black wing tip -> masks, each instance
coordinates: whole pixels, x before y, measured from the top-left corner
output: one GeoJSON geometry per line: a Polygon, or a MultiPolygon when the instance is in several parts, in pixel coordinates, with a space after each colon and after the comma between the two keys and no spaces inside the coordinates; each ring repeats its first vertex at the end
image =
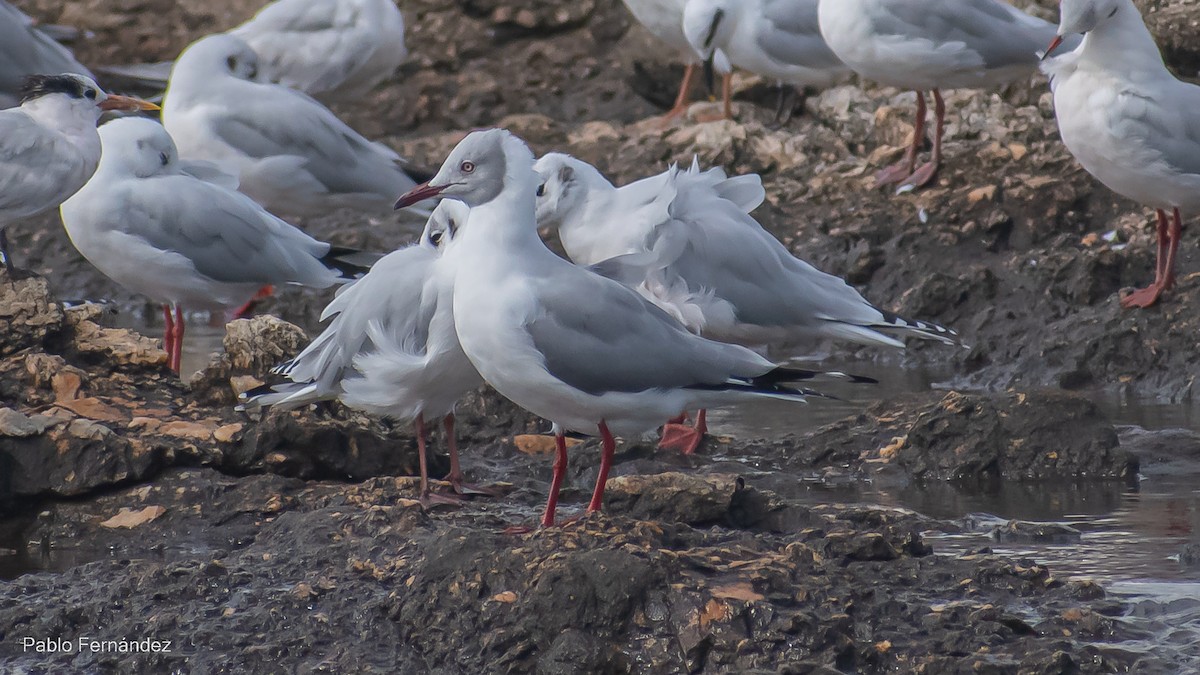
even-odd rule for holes
{"type": "Polygon", "coordinates": [[[879,310],[884,317],[885,323],[877,327],[887,329],[900,329],[910,331],[918,336],[961,344],[961,339],[957,331],[944,325],[928,321],[911,319],[887,310],[879,310]]]}
{"type": "Polygon", "coordinates": [[[426,183],[434,178],[436,171],[423,167],[415,166],[404,160],[396,160],[396,164],[401,170],[404,173],[416,183],[421,184],[426,183]]]}
{"type": "Polygon", "coordinates": [[[749,381],[763,386],[781,383],[806,381],[821,378],[826,378],[846,381],[863,384],[878,384],[878,380],[872,377],[853,374],[840,371],[821,371],[784,367],[778,367],[749,381]]]}
{"type": "Polygon", "coordinates": [[[331,245],[329,251],[319,260],[328,268],[337,271],[344,277],[353,279],[363,276],[371,270],[370,266],[352,262],[345,258],[361,254],[362,250],[346,247],[331,245]]]}

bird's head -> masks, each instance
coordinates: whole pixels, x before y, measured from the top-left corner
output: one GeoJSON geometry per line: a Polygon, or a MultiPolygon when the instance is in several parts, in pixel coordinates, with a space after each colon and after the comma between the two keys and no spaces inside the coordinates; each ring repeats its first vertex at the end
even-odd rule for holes
{"type": "Polygon", "coordinates": [[[57,75],[31,75],[25,79],[21,94],[22,105],[31,104],[35,106],[47,100],[55,100],[66,103],[70,107],[98,119],[104,111],[123,111],[127,112],[159,110],[159,106],[137,98],[108,94],[89,77],[77,74],[66,73],[57,75]]]}
{"type": "Polygon", "coordinates": [[[419,185],[400,197],[396,204],[396,209],[405,208],[424,200],[439,197],[461,201],[469,207],[474,208],[494,200],[508,187],[514,185],[524,186],[534,184],[535,178],[532,153],[520,139],[502,128],[471,132],[453,149],[434,177],[424,184],[419,185]]]}

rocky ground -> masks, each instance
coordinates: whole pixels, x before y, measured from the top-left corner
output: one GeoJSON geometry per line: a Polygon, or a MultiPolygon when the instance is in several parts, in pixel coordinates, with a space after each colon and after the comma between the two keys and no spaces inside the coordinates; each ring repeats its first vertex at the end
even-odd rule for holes
{"type": "MultiPolygon", "coordinates": [[[[0,539],[28,543],[30,561],[99,561],[0,583],[0,671],[194,672],[266,670],[416,672],[1178,672],[1179,663],[1122,645],[1144,637],[1122,619],[1131,608],[1094,583],[1062,581],[1044,566],[979,550],[959,557],[933,555],[921,532],[952,532],[963,524],[877,507],[816,506],[795,499],[790,488],[801,474],[880,482],[941,482],[985,486],[996,481],[1132,480],[1140,462],[1200,452],[1194,436],[1120,435],[1094,405],[1069,390],[1108,390],[1170,402],[1189,401],[1197,391],[1194,355],[1200,275],[1195,227],[1185,231],[1179,287],[1151,311],[1125,312],[1116,304],[1120,291],[1153,277],[1152,213],[1111,194],[1081,171],[1058,141],[1044,79],[996,92],[951,93],[946,167],[933,187],[903,196],[870,189],[872,171],[897,156],[910,131],[911,94],[853,84],[814,94],[786,128],[769,129],[773,92],[752,77],[737,78],[736,121],[659,126],[651,119],[671,97],[680,70],[615,0],[404,2],[413,55],[395,82],[337,112],[362,132],[389,143],[421,165],[436,166],[466,129],[502,124],[526,138],[537,151],[564,150],[596,164],[619,184],[691,159],[762,174],[769,200],[755,215],[800,256],[848,279],[882,307],[955,326],[972,348],[959,352],[920,344],[903,353],[837,352],[860,359],[943,365],[956,389],[889,400],[833,425],[783,440],[713,440],[696,458],[662,456],[642,442],[621,445],[606,514],[526,535],[503,534],[508,525],[531,523],[544,497],[549,470],[542,424],[483,391],[459,414],[468,472],[509,492],[503,499],[479,499],[458,510],[422,512],[413,497],[415,450],[410,432],[337,409],[257,417],[234,411],[233,397],[306,340],[302,329],[264,317],[231,325],[222,357],[184,384],[170,375],[155,340],[115,328],[95,305],[63,311],[55,299],[106,298],[135,313],[142,303],[98,275],[72,248],[53,214],[11,232],[18,260],[47,278],[0,284],[0,539]],[[173,652],[146,656],[23,653],[19,641],[26,636],[176,639],[173,652]]],[[[95,34],[75,47],[86,64],[172,59],[192,38],[239,23],[258,1],[26,0],[16,3],[40,20],[75,24],[95,34]]],[[[1196,6],[1184,0],[1139,1],[1176,72],[1192,77],[1200,64],[1196,6]]],[[[339,244],[386,250],[412,238],[412,224],[339,212],[301,225],[339,244]]],[[[265,308],[309,330],[326,297],[285,291],[265,308]]],[[[567,505],[583,506],[599,455],[586,444],[573,450],[567,505]]],[[[1060,536],[1013,525],[1021,536],[1060,536]]]]}

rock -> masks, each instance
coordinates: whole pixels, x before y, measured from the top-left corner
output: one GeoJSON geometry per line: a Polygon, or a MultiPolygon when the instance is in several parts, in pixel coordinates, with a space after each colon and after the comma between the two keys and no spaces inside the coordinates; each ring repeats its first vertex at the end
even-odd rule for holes
{"type": "Polygon", "coordinates": [[[1036,543],[1061,545],[1077,543],[1082,536],[1079,530],[1059,523],[1030,522],[1011,520],[1006,525],[994,527],[990,534],[997,542],[1009,544],[1016,543],[1036,543]]]}
{"type": "Polygon", "coordinates": [[[144,336],[127,329],[102,327],[87,318],[87,314],[69,312],[68,322],[74,330],[73,345],[74,349],[83,354],[100,359],[109,367],[126,366],[160,368],[167,364],[167,357],[158,340],[144,336]]]}
{"type": "Polygon", "coordinates": [[[61,306],[51,295],[45,278],[33,276],[11,281],[6,273],[0,272],[0,357],[8,356],[26,349],[37,349],[52,335],[60,331],[65,321],[61,306]]]}
{"type": "Polygon", "coordinates": [[[728,519],[735,493],[745,488],[741,478],[733,475],[699,475],[670,472],[648,475],[630,475],[611,478],[607,481],[605,493],[606,508],[612,513],[620,513],[637,519],[679,522],[699,526],[724,522],[728,519]]]}
{"type": "Polygon", "coordinates": [[[299,327],[270,315],[261,315],[248,320],[240,319],[228,323],[223,344],[224,352],[213,359],[212,363],[189,380],[188,385],[197,399],[208,405],[234,405],[238,394],[247,383],[246,375],[259,379],[263,378],[277,365],[297,355],[309,342],[308,336],[299,327]]]}
{"type": "Polygon", "coordinates": [[[131,529],[153,520],[165,513],[166,509],[161,506],[148,506],[142,509],[136,510],[122,507],[116,515],[100,523],[100,526],[108,528],[122,528],[131,529]]]}
{"type": "Polygon", "coordinates": [[[45,429],[45,425],[36,422],[28,416],[10,408],[0,406],[0,436],[23,438],[42,433],[45,429]]]}

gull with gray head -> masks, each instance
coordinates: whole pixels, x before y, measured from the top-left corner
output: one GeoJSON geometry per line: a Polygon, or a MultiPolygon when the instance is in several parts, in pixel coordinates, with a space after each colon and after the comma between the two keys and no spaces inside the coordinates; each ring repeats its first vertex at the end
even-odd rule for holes
{"type": "Polygon", "coordinates": [[[1060,25],[1049,51],[1069,37],[1083,33],[1082,41],[1073,52],[1043,61],[1043,70],[1050,76],[1059,131],[1065,145],[1085,169],[1113,191],[1157,210],[1157,259],[1154,282],[1121,298],[1121,306],[1144,308],[1155,304],[1164,292],[1173,287],[1182,229],[1182,213],[1200,212],[1200,87],[1177,79],[1166,69],[1160,52],[1137,7],[1130,0],[1062,0],[1060,25]]]}
{"type": "Polygon", "coordinates": [[[556,463],[543,523],[551,526],[567,462],[564,432],[570,430],[602,437],[604,454],[588,511],[599,511],[615,448],[614,435],[642,434],[687,409],[723,405],[759,396],[801,401],[815,393],[787,385],[819,373],[781,368],[746,348],[699,338],[631,289],[552,254],[539,238],[535,216],[535,191],[539,183],[531,151],[520,139],[503,129],[472,132],[457,145],[432,180],[401,197],[398,208],[435,196],[462,201],[472,209],[447,257],[454,259],[454,322],[463,350],[487,383],[516,404],[556,424],[556,463]]]}

